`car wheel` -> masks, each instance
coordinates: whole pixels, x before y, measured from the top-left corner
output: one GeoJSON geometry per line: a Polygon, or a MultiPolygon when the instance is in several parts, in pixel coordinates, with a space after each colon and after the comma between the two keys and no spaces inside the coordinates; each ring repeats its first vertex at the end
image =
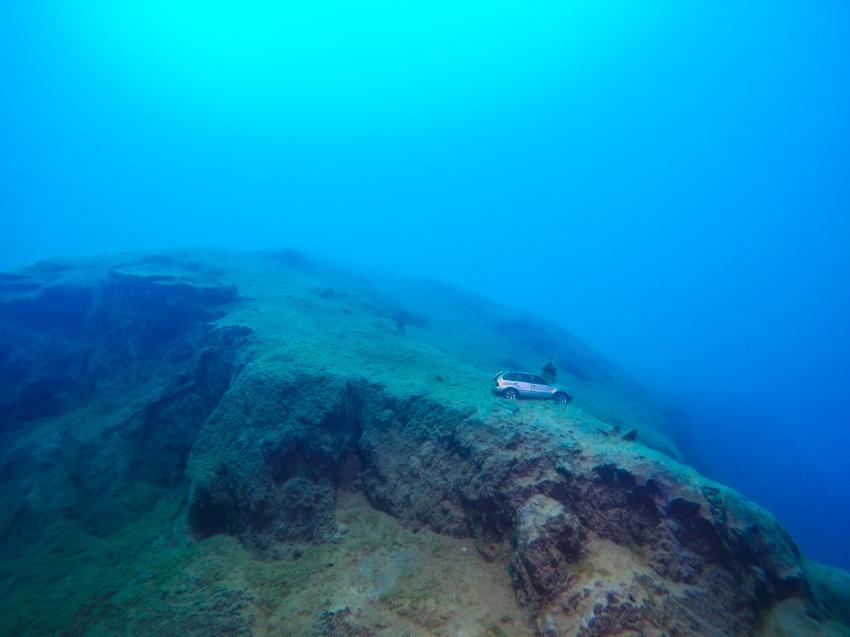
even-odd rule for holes
{"type": "Polygon", "coordinates": [[[513,388],[507,388],[503,393],[503,397],[509,400],[515,400],[519,395],[517,390],[513,388]]]}
{"type": "Polygon", "coordinates": [[[562,404],[566,404],[570,400],[570,396],[564,392],[558,392],[554,394],[554,399],[558,402],[562,404]]]}

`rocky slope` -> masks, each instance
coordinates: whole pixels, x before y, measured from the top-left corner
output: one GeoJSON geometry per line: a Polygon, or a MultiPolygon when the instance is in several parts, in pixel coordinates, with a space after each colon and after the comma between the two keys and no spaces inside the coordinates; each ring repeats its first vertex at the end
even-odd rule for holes
{"type": "Polygon", "coordinates": [[[847,574],[807,563],[775,518],[735,492],[700,476],[683,463],[688,449],[665,410],[571,336],[546,323],[435,283],[364,279],[288,250],[272,254],[186,253],[117,256],[78,262],[47,262],[0,277],[0,585],[4,634],[373,635],[660,635],[847,634],[847,574]],[[504,367],[536,368],[551,358],[576,399],[567,406],[521,400],[514,410],[489,392],[490,375],[504,367]],[[637,440],[622,437],[635,428],[637,440]]]}

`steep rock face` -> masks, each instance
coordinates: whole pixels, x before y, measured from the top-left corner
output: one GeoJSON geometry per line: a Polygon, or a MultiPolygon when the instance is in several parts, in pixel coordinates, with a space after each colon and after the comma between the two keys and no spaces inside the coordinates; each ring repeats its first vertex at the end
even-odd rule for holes
{"type": "Polygon", "coordinates": [[[169,376],[194,358],[211,321],[224,315],[223,308],[235,301],[237,292],[233,286],[196,286],[174,281],[162,276],[138,276],[110,270],[102,279],[84,284],[69,281],[38,283],[32,280],[27,295],[14,294],[2,299],[4,287],[0,281],[0,404],[0,423],[5,427],[20,426],[37,419],[61,414],[84,406],[97,394],[100,399],[106,391],[136,390],[153,377],[169,376]]]}
{"type": "MultiPolygon", "coordinates": [[[[364,488],[376,504],[407,520],[424,523],[439,530],[500,538],[511,532],[514,545],[512,562],[519,591],[541,622],[545,614],[558,631],[557,615],[570,624],[569,616],[582,616],[586,634],[610,634],[622,630],[670,630],[669,634],[693,634],[693,626],[703,626],[700,632],[744,635],[753,633],[762,612],[777,600],[794,595],[809,596],[796,547],[776,521],[733,492],[723,491],[662,457],[648,458],[615,450],[584,452],[592,443],[584,432],[549,429],[530,433],[509,422],[481,422],[461,414],[446,415],[436,426],[421,416],[416,420],[382,414],[377,426],[364,419],[363,428],[366,449],[364,488]],[[634,579],[623,595],[620,584],[601,600],[587,605],[585,593],[600,591],[580,586],[570,577],[585,547],[581,539],[585,529],[594,539],[605,540],[646,567],[643,577],[634,579]],[[379,454],[368,441],[373,425],[381,428],[379,454]],[[408,467],[417,467],[417,479],[412,482],[408,467]],[[661,595],[670,602],[661,605],[654,600],[661,595]],[[387,432],[386,422],[397,423],[387,432]]],[[[413,413],[429,412],[420,405],[413,413]]]]}
{"type": "Polygon", "coordinates": [[[0,500],[0,525],[9,536],[39,528],[53,520],[68,516],[96,535],[105,535],[131,520],[151,504],[155,489],[176,486],[183,482],[188,454],[202,425],[244,363],[252,331],[246,327],[213,325],[237,300],[235,287],[216,285],[192,285],[162,276],[137,276],[112,270],[82,282],[51,277],[65,272],[58,266],[45,275],[44,266],[0,286],[0,432],[8,436],[0,460],[0,481],[4,486],[0,500]],[[22,485],[22,477],[32,477],[32,486],[22,485]]]}
{"type": "Polygon", "coordinates": [[[458,412],[421,398],[393,399],[381,387],[343,377],[303,375],[289,368],[274,370],[261,361],[245,370],[203,429],[189,463],[193,482],[189,520],[196,533],[230,532],[260,546],[272,539],[322,541],[334,536],[333,497],[347,458],[353,452],[358,455],[363,490],[375,506],[396,516],[413,528],[427,527],[445,534],[473,537],[489,559],[509,559],[517,594],[542,634],[609,635],[629,630],[652,634],[753,634],[763,613],[779,600],[794,596],[810,600],[797,548],[774,519],[733,492],[715,486],[665,457],[612,447],[596,447],[593,432],[567,426],[531,427],[511,418],[481,418],[470,412],[458,412]],[[620,559],[630,565],[623,572],[592,578],[620,559]]]}
{"type": "Polygon", "coordinates": [[[563,504],[545,495],[537,494],[530,498],[517,512],[513,543],[511,570],[514,575],[517,592],[527,604],[537,608],[549,601],[553,595],[567,588],[569,584],[571,564],[575,564],[582,556],[582,543],[587,535],[577,517],[566,510],[563,504]]]}
{"type": "Polygon", "coordinates": [[[330,539],[335,532],[333,517],[334,496],[344,455],[350,453],[358,432],[355,409],[356,395],[342,378],[307,375],[260,360],[251,365],[242,373],[206,424],[193,449],[189,467],[193,485],[189,509],[189,523],[194,533],[201,537],[220,532],[232,533],[254,544],[262,545],[272,541],[318,541],[330,539]]]}

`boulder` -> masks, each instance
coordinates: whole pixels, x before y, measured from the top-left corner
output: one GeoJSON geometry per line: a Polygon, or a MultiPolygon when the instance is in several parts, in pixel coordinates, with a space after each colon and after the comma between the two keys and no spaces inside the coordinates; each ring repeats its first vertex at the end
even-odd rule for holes
{"type": "Polygon", "coordinates": [[[510,567],[517,593],[526,604],[536,607],[549,600],[566,587],[570,578],[569,565],[580,559],[582,548],[582,538],[586,535],[577,517],[566,510],[563,504],[542,494],[535,494],[518,511],[512,545],[513,549],[510,567]]]}

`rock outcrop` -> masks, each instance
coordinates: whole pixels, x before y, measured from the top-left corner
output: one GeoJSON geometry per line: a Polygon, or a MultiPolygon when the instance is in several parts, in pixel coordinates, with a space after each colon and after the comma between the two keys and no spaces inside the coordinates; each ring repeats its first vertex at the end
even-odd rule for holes
{"type": "Polygon", "coordinates": [[[333,498],[349,454],[356,454],[363,490],[372,503],[412,527],[472,538],[490,559],[507,558],[518,596],[541,634],[607,635],[630,631],[646,634],[753,634],[767,609],[788,597],[801,598],[816,612],[798,551],[790,537],[771,516],[732,491],[709,482],[660,454],[599,443],[597,434],[560,419],[531,427],[521,418],[480,417],[417,398],[398,400],[363,379],[301,374],[288,367],[276,370],[261,359],[246,369],[202,430],[189,463],[193,479],[189,521],[196,533],[230,532],[259,547],[271,540],[327,541],[334,536],[333,498]]]}
{"type": "Polygon", "coordinates": [[[513,533],[513,551],[510,567],[514,577],[516,590],[526,604],[534,608],[541,608],[557,594],[569,587],[571,577],[570,567],[578,562],[582,555],[582,543],[587,535],[578,518],[567,510],[562,503],[542,494],[535,494],[517,512],[515,529],[513,533]]]}
{"type": "Polygon", "coordinates": [[[327,541],[337,532],[333,516],[335,493],[344,459],[354,448],[358,430],[354,406],[358,398],[342,378],[311,376],[290,368],[277,370],[257,361],[243,371],[206,424],[194,445],[189,465],[189,474],[194,480],[189,506],[189,524],[195,534],[202,537],[221,532],[231,533],[259,546],[275,541],[327,541]]]}
{"type": "MultiPolygon", "coordinates": [[[[230,634],[251,634],[270,603],[238,590],[211,590],[193,548],[231,536],[258,559],[283,559],[280,569],[301,569],[305,550],[340,541],[347,531],[336,517],[340,490],[361,492],[373,508],[392,516],[408,529],[468,540],[482,558],[507,572],[530,631],[540,635],[750,635],[785,616],[804,617],[811,635],[842,623],[843,575],[819,576],[775,518],[732,490],[703,478],[683,463],[658,418],[634,419],[642,437],[607,434],[621,429],[598,410],[578,392],[569,407],[533,401],[505,411],[486,386],[491,361],[449,352],[461,329],[444,339],[439,330],[462,321],[405,309],[360,280],[337,276],[291,251],[268,257],[186,260],[185,255],[136,257],[79,266],[46,264],[0,279],[0,483],[0,537],[6,580],[21,582],[30,563],[53,565],[57,544],[80,533],[107,543],[154,518],[157,562],[199,573],[176,590],[151,588],[148,599],[174,599],[172,611],[157,607],[152,617],[179,617],[181,632],[198,635],[218,627],[230,634]],[[185,587],[206,617],[191,629],[194,613],[178,600],[185,587]]],[[[406,558],[348,606],[312,608],[306,634],[391,635],[400,632],[385,617],[417,622],[418,634],[438,634],[441,616],[432,597],[400,602],[391,595],[416,561],[406,558]],[[355,604],[384,604],[387,613],[380,622],[355,604]]],[[[519,328],[532,335],[530,343],[504,345],[508,352],[563,359],[571,350],[526,318],[482,318],[481,300],[455,304],[498,328],[480,339],[515,339],[519,328]]],[[[71,610],[63,631],[74,634],[119,627],[123,597],[112,592],[71,610]],[[92,611],[92,604],[113,605],[110,624],[92,611]]],[[[607,396],[613,378],[587,352],[575,350],[575,360],[557,363],[580,389],[607,396]]],[[[47,591],[58,579],[32,581],[32,590],[47,591]]],[[[137,587],[145,592],[157,575],[141,575],[137,587]]],[[[355,567],[372,573],[374,559],[355,567]]]]}

